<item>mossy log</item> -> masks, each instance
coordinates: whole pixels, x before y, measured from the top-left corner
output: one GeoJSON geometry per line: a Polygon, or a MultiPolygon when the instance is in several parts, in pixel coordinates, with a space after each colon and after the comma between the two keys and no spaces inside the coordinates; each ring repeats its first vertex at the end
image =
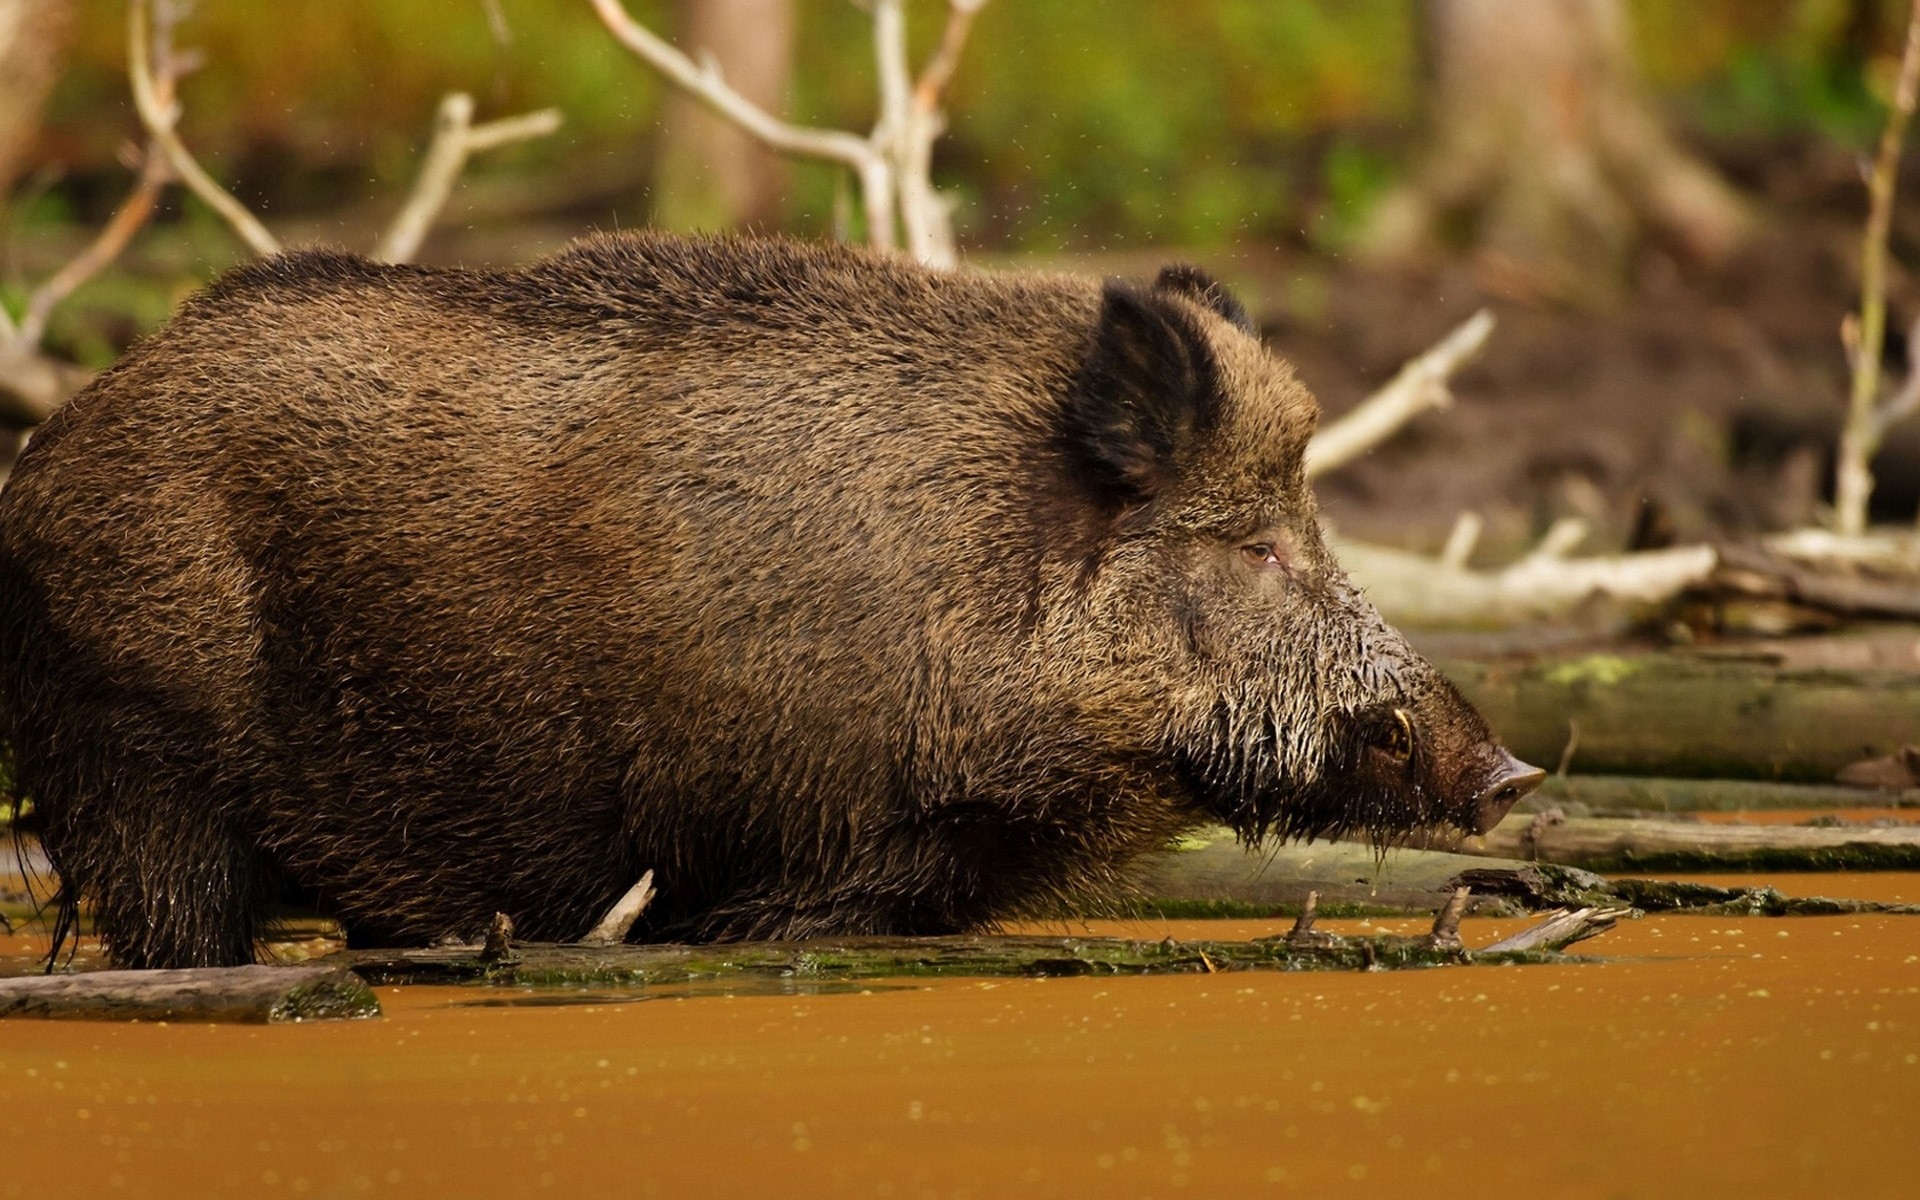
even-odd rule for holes
{"type": "MultiPolygon", "coordinates": [[[[1410,849],[1378,850],[1367,844],[1343,842],[1286,843],[1249,850],[1224,826],[1198,830],[1167,852],[1148,857],[1135,874],[1131,898],[1091,912],[1115,915],[1151,915],[1180,918],[1297,916],[1309,894],[1317,894],[1320,915],[1329,917],[1388,916],[1435,912],[1446,900],[1462,871],[1493,867],[1482,857],[1410,849]]],[[[1533,907],[1552,907],[1563,900],[1525,907],[1506,895],[1475,892],[1469,911],[1478,916],[1512,916],[1533,907]]],[[[1504,866],[1528,868],[1529,864],[1517,861],[1504,866]]]]}
{"type": "MultiPolygon", "coordinates": [[[[1920,916],[1920,905],[1822,897],[1790,897],[1771,887],[1732,889],[1692,882],[1637,878],[1617,878],[1606,881],[1607,902],[1626,905],[1643,912],[1677,912],[1695,915],[1770,916],[1826,916],[1868,913],[1920,916]]],[[[1552,868],[1542,863],[1542,870],[1566,870],[1571,868],[1552,868]]]]}
{"type": "Polygon", "coordinates": [[[1764,660],[1726,659],[1667,651],[1540,658],[1522,662],[1440,661],[1439,666],[1480,709],[1508,745],[1523,758],[1552,768],[1572,746],[1572,761],[1581,771],[1607,774],[1826,782],[1850,762],[1895,753],[1920,730],[1920,672],[1885,670],[1789,669],[1764,660]]]}
{"type": "MultiPolygon", "coordinates": [[[[1316,897],[1320,916],[1387,916],[1434,912],[1456,888],[1470,888],[1469,913],[1482,916],[1505,916],[1546,910],[1625,906],[1645,911],[1754,915],[1827,915],[1862,912],[1920,912],[1916,907],[1840,898],[1787,896],[1771,888],[1729,888],[1647,879],[1612,879],[1577,866],[1492,856],[1490,849],[1471,854],[1401,848],[1383,852],[1363,843],[1291,843],[1249,854],[1225,828],[1213,828],[1183,841],[1180,847],[1149,859],[1138,875],[1139,898],[1119,907],[1125,912],[1176,916],[1297,916],[1310,894],[1316,897]]],[[[1690,824],[1679,827],[1688,831],[1715,827],[1690,824]]]]}
{"type": "Polygon", "coordinates": [[[1464,844],[1461,849],[1505,859],[1523,859],[1608,872],[1768,870],[1920,870],[1920,826],[1854,827],[1816,827],[1765,825],[1728,825],[1660,820],[1557,817],[1546,813],[1511,815],[1476,845],[1464,844]]]}
{"type": "Polygon", "coordinates": [[[339,966],[253,966],[246,967],[135,971],[117,970],[0,979],[0,1017],[260,1023],[277,1023],[380,1016],[378,1000],[360,977],[339,966]]]}
{"type": "Polygon", "coordinates": [[[853,938],[712,945],[646,945],[596,946],[536,943],[516,946],[508,959],[488,961],[473,947],[391,951],[347,951],[337,958],[375,984],[476,983],[537,988],[624,988],[717,984],[729,991],[796,990],[870,981],[954,977],[1063,977],[1101,975],[1204,974],[1243,971],[1375,970],[1499,963],[1571,961],[1557,949],[1564,941],[1519,951],[1475,952],[1435,936],[1326,937],[1302,946],[1278,930],[1274,937],[1250,941],[1157,941],[1099,937],[963,936],[920,938],[853,938]]]}
{"type": "Polygon", "coordinates": [[[1536,812],[1559,806],[1568,816],[1753,811],[1809,810],[1865,807],[1914,808],[1916,820],[1920,820],[1920,789],[1879,790],[1833,785],[1777,783],[1759,780],[1648,778],[1625,776],[1576,774],[1549,777],[1533,795],[1522,801],[1515,811],[1536,812]]]}

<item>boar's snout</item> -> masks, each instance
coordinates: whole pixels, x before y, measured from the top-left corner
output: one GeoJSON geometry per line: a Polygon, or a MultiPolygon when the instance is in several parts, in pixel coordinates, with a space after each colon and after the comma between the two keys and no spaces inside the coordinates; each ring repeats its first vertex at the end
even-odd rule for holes
{"type": "Polygon", "coordinates": [[[1519,759],[1502,747],[1493,746],[1496,764],[1475,802],[1468,832],[1477,835],[1487,833],[1501,820],[1517,801],[1533,791],[1545,779],[1545,771],[1519,759]]]}

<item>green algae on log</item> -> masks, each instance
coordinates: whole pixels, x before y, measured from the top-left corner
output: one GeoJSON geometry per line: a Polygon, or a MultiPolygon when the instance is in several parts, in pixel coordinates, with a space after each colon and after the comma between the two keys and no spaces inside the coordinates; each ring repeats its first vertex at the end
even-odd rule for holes
{"type": "Polygon", "coordinates": [[[1469,913],[1476,916],[1515,916],[1545,908],[1612,903],[1604,894],[1605,880],[1588,874],[1575,886],[1565,876],[1546,886],[1535,863],[1408,847],[1377,848],[1368,843],[1337,841],[1271,843],[1249,850],[1228,827],[1205,827],[1189,834],[1169,849],[1145,857],[1136,868],[1125,899],[1082,907],[1074,915],[1157,916],[1169,918],[1257,918],[1298,915],[1309,893],[1317,895],[1319,915],[1332,918],[1431,914],[1442,906],[1468,871],[1475,875],[1469,913]],[[1530,886],[1502,879],[1502,872],[1525,873],[1536,882],[1530,886]]]}
{"type": "Polygon", "coordinates": [[[114,970],[0,979],[0,1017],[211,1022],[274,1023],[362,1018],[381,1015],[378,1001],[361,977],[339,966],[254,966],[165,970],[114,970]]]}
{"type": "MultiPolygon", "coordinates": [[[[1228,828],[1207,828],[1145,861],[1135,880],[1135,899],[1082,915],[1226,916],[1252,918],[1298,914],[1308,894],[1316,894],[1321,917],[1402,915],[1434,912],[1457,887],[1471,888],[1471,915],[1508,916],[1557,908],[1628,907],[1648,911],[1695,911],[1703,914],[1802,915],[1917,911],[1911,906],[1839,898],[1788,897],[1770,888],[1743,889],[1645,879],[1610,879],[1578,865],[1496,856],[1492,845],[1469,854],[1407,848],[1380,850],[1364,842],[1292,843],[1251,852],[1238,844],[1228,828]]],[[[1695,847],[1725,826],[1651,821],[1667,843],[1676,837],[1695,847]]],[[[1729,869],[1729,858],[1717,857],[1692,865],[1692,869],[1729,869]]],[[[1771,826],[1777,840],[1794,836],[1795,827],[1771,826]]],[[[1556,843],[1547,842],[1542,858],[1555,859],[1556,843]]],[[[1513,855],[1527,849],[1523,840],[1508,848],[1513,855]]],[[[1646,869],[1638,858],[1620,869],[1646,869]]],[[[1626,828],[1626,822],[1608,821],[1606,828],[1626,828]]],[[[1848,855],[1860,857],[1858,843],[1848,855]]]]}
{"type": "Polygon", "coordinates": [[[1480,852],[1506,860],[1521,859],[1609,872],[1764,870],[1826,871],[1841,870],[1920,870],[1920,826],[1820,827],[1722,824],[1626,818],[1568,818],[1549,813],[1510,815],[1475,845],[1463,842],[1463,852],[1480,852]]]}
{"type": "Polygon", "coordinates": [[[1912,741],[1920,723],[1920,675],[1912,671],[1787,667],[1770,661],[1673,652],[1636,652],[1538,658],[1507,663],[1440,659],[1435,664],[1460,687],[1517,755],[1535,763],[1555,764],[1573,739],[1573,763],[1582,771],[1631,775],[1830,781],[1841,768],[1860,759],[1890,754],[1912,741]]]}

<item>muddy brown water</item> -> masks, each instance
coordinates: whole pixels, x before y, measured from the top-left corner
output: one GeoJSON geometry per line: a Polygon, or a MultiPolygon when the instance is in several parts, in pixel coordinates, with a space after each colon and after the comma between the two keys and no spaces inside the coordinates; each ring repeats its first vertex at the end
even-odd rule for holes
{"type": "MultiPolygon", "coordinates": [[[[1912,1197],[1920,1192],[1920,917],[1775,918],[1663,917],[1629,922],[1590,944],[1596,964],[1379,973],[954,981],[820,993],[620,1001],[581,993],[556,1006],[525,992],[468,988],[380,989],[387,1016],[377,1021],[274,1027],[11,1021],[0,1024],[0,1064],[8,1121],[0,1197],[469,1195],[902,1197],[1383,1195],[1702,1196],[1912,1197]]],[[[1183,937],[1262,937],[1268,922],[1107,922],[1045,929],[1183,937]]],[[[1856,893],[1869,881],[1888,899],[1920,899],[1920,875],[1764,879],[1793,892],[1856,893]]],[[[1468,920],[1467,944],[1484,944],[1521,923],[1468,920]]],[[[1415,922],[1322,922],[1336,931],[1416,928],[1415,922]]]]}

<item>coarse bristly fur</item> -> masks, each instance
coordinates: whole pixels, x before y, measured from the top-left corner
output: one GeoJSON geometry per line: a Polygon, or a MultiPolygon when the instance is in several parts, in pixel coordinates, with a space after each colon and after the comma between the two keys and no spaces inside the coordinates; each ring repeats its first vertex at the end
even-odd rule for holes
{"type": "Polygon", "coordinates": [[[84,897],[116,960],[133,967],[245,963],[274,908],[291,901],[337,915],[357,944],[401,944],[480,929],[499,910],[529,939],[573,939],[649,867],[660,895],[632,937],[650,940],[961,931],[1115,884],[1131,859],[1193,824],[1224,819],[1249,839],[1487,825],[1538,775],[1499,749],[1476,714],[1349,586],[1322,544],[1301,466],[1317,407],[1219,284],[1193,268],[1170,268],[1154,284],[928,270],[863,250],[768,240],[601,236],[518,272],[427,270],[308,250],[228,274],[64,408],[37,436],[0,500],[0,709],[70,914],[84,897]]]}

